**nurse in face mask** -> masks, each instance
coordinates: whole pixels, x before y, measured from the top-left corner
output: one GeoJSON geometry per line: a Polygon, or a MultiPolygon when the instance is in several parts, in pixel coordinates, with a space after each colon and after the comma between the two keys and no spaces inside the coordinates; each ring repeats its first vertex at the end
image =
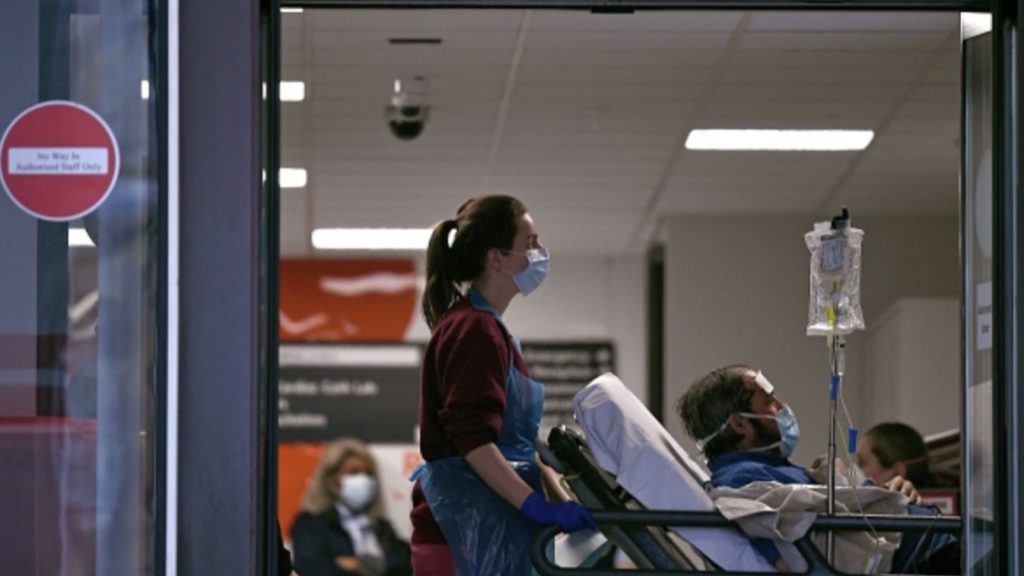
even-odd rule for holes
{"type": "Polygon", "coordinates": [[[365,445],[355,440],[343,439],[327,444],[301,503],[301,510],[291,529],[295,571],[304,576],[335,576],[350,575],[373,576],[406,576],[411,574],[410,546],[398,539],[391,525],[383,516],[375,462],[365,445]]]}
{"type": "Polygon", "coordinates": [[[549,502],[542,490],[542,472],[532,443],[537,438],[544,397],[543,385],[530,377],[518,342],[503,321],[512,299],[532,294],[547,276],[550,256],[539,240],[537,225],[520,200],[507,196],[486,196],[465,201],[453,217],[436,225],[427,248],[423,314],[432,334],[424,355],[420,393],[420,450],[425,463],[413,474],[412,550],[416,576],[521,576],[533,573],[528,551],[536,525],[555,524],[567,532],[595,526],[589,513],[574,502],[549,502]]]}

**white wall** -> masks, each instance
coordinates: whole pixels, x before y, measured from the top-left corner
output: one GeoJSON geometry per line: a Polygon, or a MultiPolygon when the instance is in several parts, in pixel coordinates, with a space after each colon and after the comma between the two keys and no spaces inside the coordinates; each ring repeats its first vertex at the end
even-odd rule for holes
{"type": "MultiPolygon", "coordinates": [[[[802,440],[795,459],[801,463],[826,450],[828,373],[825,339],[806,337],[809,256],[802,235],[811,228],[812,221],[803,217],[677,217],[666,222],[666,427],[679,438],[683,437],[681,424],[673,412],[676,400],[696,377],[720,365],[741,362],[760,368],[777,385],[779,397],[790,403],[800,419],[802,440]]],[[[959,297],[958,226],[955,218],[926,218],[907,221],[855,218],[854,225],[865,230],[862,276],[862,301],[868,331],[885,309],[900,297],[935,296],[959,297]]],[[[847,380],[843,395],[856,424],[862,428],[875,422],[863,405],[865,334],[853,334],[848,339],[847,380]]],[[[935,327],[959,338],[959,324],[935,327]]],[[[895,415],[914,423],[910,413],[895,415]]]]}
{"type": "Polygon", "coordinates": [[[949,328],[958,324],[960,317],[960,304],[956,298],[900,298],[881,316],[867,336],[865,350],[865,413],[871,416],[871,423],[893,420],[909,421],[925,436],[960,427],[961,379],[960,333],[949,328]]]}

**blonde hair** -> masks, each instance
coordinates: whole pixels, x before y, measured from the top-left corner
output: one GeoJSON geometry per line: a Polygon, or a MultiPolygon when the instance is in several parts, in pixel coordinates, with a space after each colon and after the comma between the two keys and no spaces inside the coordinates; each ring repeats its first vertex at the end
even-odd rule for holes
{"type": "Polygon", "coordinates": [[[309,478],[307,488],[299,506],[302,511],[315,515],[320,514],[334,507],[339,500],[339,486],[332,478],[349,459],[357,457],[365,461],[369,470],[369,475],[377,481],[378,491],[365,513],[372,518],[380,518],[383,514],[381,499],[381,489],[376,463],[366,445],[357,439],[344,438],[333,441],[324,448],[314,474],[309,478]]]}

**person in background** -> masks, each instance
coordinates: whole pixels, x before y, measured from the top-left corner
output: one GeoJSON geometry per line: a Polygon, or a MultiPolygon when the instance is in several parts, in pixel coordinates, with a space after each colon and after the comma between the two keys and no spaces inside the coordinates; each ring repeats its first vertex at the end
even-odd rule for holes
{"type": "Polygon", "coordinates": [[[294,570],[302,576],[407,576],[412,574],[409,546],[397,538],[392,525],[383,518],[376,464],[366,446],[357,440],[340,439],[325,446],[316,470],[310,480],[291,531],[294,570]]]}
{"type": "Polygon", "coordinates": [[[595,526],[589,512],[574,502],[549,502],[542,493],[542,470],[534,450],[543,404],[543,386],[529,377],[518,343],[503,323],[503,316],[514,296],[530,294],[547,277],[549,254],[539,241],[535,223],[520,200],[507,196],[485,196],[464,202],[454,217],[435,226],[426,252],[426,285],[422,300],[423,314],[432,333],[423,360],[420,395],[420,451],[425,462],[414,474],[412,555],[416,576],[521,576],[533,573],[528,551],[535,524],[556,524],[567,532],[595,526]]]}
{"type": "Polygon", "coordinates": [[[878,486],[883,486],[896,477],[903,477],[909,480],[919,489],[943,487],[932,474],[929,469],[927,448],[923,439],[919,432],[911,426],[897,422],[889,422],[876,425],[869,430],[859,439],[856,450],[856,464],[867,480],[878,486]]]}

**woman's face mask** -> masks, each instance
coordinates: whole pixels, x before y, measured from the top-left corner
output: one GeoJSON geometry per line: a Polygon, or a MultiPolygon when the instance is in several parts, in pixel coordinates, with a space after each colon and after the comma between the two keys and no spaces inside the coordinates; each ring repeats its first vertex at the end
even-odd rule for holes
{"type": "Polygon", "coordinates": [[[875,485],[881,486],[899,474],[895,467],[895,462],[893,467],[884,467],[874,453],[874,448],[870,437],[866,436],[858,441],[855,457],[857,467],[861,472],[864,478],[875,485]]]}
{"type": "Polygon", "coordinates": [[[517,273],[507,273],[512,275],[512,280],[523,295],[527,295],[536,289],[544,280],[548,274],[550,261],[550,256],[547,248],[543,247],[542,248],[523,251],[507,251],[508,253],[525,255],[528,261],[528,267],[517,273]]]}
{"type": "Polygon", "coordinates": [[[342,503],[351,510],[355,512],[361,512],[365,510],[375,498],[377,493],[376,481],[366,473],[359,473],[342,476],[340,480],[339,497],[342,503]]]}
{"type": "Polygon", "coordinates": [[[859,467],[855,465],[850,472],[850,481],[852,486],[863,486],[869,483],[874,483],[870,481],[870,480],[859,467]]]}

